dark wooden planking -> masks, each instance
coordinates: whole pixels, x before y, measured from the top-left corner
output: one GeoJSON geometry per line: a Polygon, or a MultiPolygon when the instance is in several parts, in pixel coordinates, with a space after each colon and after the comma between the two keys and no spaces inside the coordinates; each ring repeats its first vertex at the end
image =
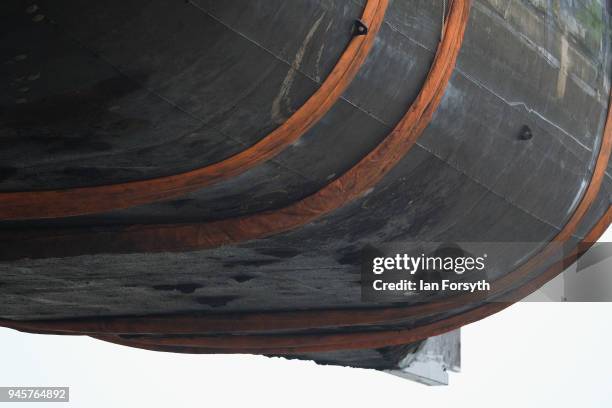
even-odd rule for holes
{"type": "MultiPolygon", "coordinates": [[[[419,147],[415,145],[406,157],[365,197],[297,230],[264,239],[212,250],[167,254],[102,255],[59,259],[25,260],[0,264],[1,281],[0,292],[4,298],[3,317],[19,319],[56,318],[87,316],[260,310],[363,307],[359,289],[359,251],[365,245],[391,241],[415,245],[423,241],[446,241],[435,237],[439,234],[462,243],[462,237],[481,242],[533,242],[536,249],[555,235],[555,230],[495,195],[419,147]],[[184,283],[195,283],[203,286],[193,294],[154,290],[153,285],[175,286],[184,283]],[[202,296],[224,296],[233,295],[233,301],[215,307],[195,301],[202,296]],[[39,297],[48,300],[47,304],[38,303],[39,297]],[[27,297],[16,295],[27,292],[27,297]]],[[[508,256],[521,258],[526,254],[515,252],[508,256]]],[[[517,260],[510,259],[509,266],[517,260]]]]}
{"type": "Polygon", "coordinates": [[[102,186],[48,191],[0,193],[0,219],[51,218],[100,212],[120,208],[124,208],[179,196],[219,181],[236,176],[257,165],[272,158],[298,139],[320,119],[332,107],[348,86],[365,60],[374,42],[376,35],[382,24],[387,5],[387,0],[368,0],[362,18],[369,28],[368,34],[354,37],[334,68],[320,87],[304,104],[276,129],[254,145],[227,159],[199,169],[180,174],[141,181],[102,186]]]}
{"type": "MultiPolygon", "coordinates": [[[[110,241],[121,252],[159,252],[204,249],[259,238],[294,229],[333,211],[365,194],[378,183],[389,170],[393,168],[410,149],[429,122],[441,100],[455,65],[469,16],[470,0],[457,0],[452,3],[439,48],[427,79],[417,98],[387,138],[357,164],[341,176],[314,194],[284,208],[243,217],[201,224],[167,225],[143,225],[127,227],[118,233],[101,233],[66,230],[57,234],[43,234],[33,237],[32,232],[11,233],[10,241],[16,243],[23,239],[28,242],[28,257],[41,257],[35,247],[42,244],[41,250],[49,257],[49,250],[67,251],[64,255],[106,252],[110,241]]],[[[3,257],[14,256],[13,249],[4,246],[3,257]]]]}
{"type": "MultiPolygon", "coordinates": [[[[592,97],[584,84],[584,90],[575,84],[583,82],[605,94],[605,76],[599,54],[587,58],[570,37],[568,52],[573,64],[568,67],[567,90],[576,88],[559,100],[554,84],[560,75],[560,68],[545,57],[560,58],[560,27],[522,27],[527,23],[496,16],[495,7],[483,0],[476,4],[477,12],[471,13],[464,45],[457,61],[457,67],[437,114],[418,141],[425,148],[515,205],[560,229],[573,210],[590,176],[590,162],[597,154],[596,146],[605,120],[605,104],[599,92],[592,97]],[[572,121],[581,134],[592,134],[585,149],[560,129],[563,125],[555,112],[545,108],[558,102],[570,106],[575,99],[581,121],[572,121]],[[523,89],[526,80],[535,92],[525,95],[522,106],[514,89],[523,89]],[[534,138],[528,142],[517,139],[524,124],[533,130],[534,138]],[[531,74],[524,78],[519,75],[526,68],[547,74],[540,82],[534,80],[543,75],[531,74]],[[477,63],[483,49],[496,55],[477,63]],[[494,74],[504,69],[504,81],[494,80],[494,74]],[[496,47],[492,38],[504,39],[503,43],[496,47]],[[584,110],[589,106],[598,108],[589,113],[584,110]]],[[[440,2],[427,3],[411,1],[391,3],[375,45],[364,65],[341,101],[295,145],[288,148],[274,159],[284,166],[266,165],[245,173],[242,177],[222,182],[178,199],[95,215],[7,225],[18,228],[153,223],[201,222],[244,215],[285,206],[314,192],[355,163],[387,134],[383,123],[395,123],[408,102],[407,92],[419,87],[434,53],[427,50],[439,35],[440,2]],[[402,84],[393,88],[393,81],[381,81],[386,72],[402,84]],[[325,160],[328,154],[340,160],[325,160]],[[397,101],[393,89],[400,90],[397,101]]],[[[251,27],[239,25],[241,14],[223,3],[216,6],[214,13],[249,35],[259,34],[251,27]]],[[[282,43],[265,44],[286,59],[298,45],[290,43],[284,55],[282,43]]],[[[262,43],[268,42],[264,36],[256,39],[262,43]]]]}
{"type": "MultiPolygon", "coordinates": [[[[590,184],[575,211],[568,222],[546,247],[514,271],[492,282],[492,290],[484,295],[480,294],[469,294],[456,296],[449,299],[403,308],[390,308],[367,311],[361,310],[329,311],[322,317],[326,323],[316,319],[325,314],[321,311],[311,311],[256,315],[235,315],[229,324],[236,331],[261,330],[280,330],[290,328],[304,328],[304,321],[312,325],[314,320],[317,325],[341,326],[353,324],[369,324],[420,316],[426,316],[451,310],[458,305],[480,302],[497,295],[502,294],[526,279],[536,270],[558,254],[560,244],[570,241],[592,206],[599,194],[612,149],[612,109],[610,109],[602,143],[590,184]]],[[[571,257],[583,251],[583,246],[592,244],[609,225],[612,218],[612,206],[607,211],[585,237],[583,241],[572,253],[571,257]]],[[[119,320],[111,319],[105,322],[82,322],[81,330],[88,326],[95,331],[107,324],[111,326],[116,324],[127,329],[135,322],[128,318],[119,320]]],[[[80,324],[76,321],[71,323],[59,322],[41,323],[45,331],[51,328],[70,331],[70,324],[75,324],[77,328],[80,324]]],[[[555,276],[550,268],[524,287],[531,288],[538,285],[532,282],[546,283],[545,277],[555,276]]],[[[176,330],[176,323],[161,316],[154,324],[163,326],[170,324],[166,331],[176,330]]],[[[250,336],[236,340],[237,344],[252,346],[249,341],[259,342],[260,337],[250,336]]],[[[228,325],[227,321],[214,316],[205,324],[218,325],[228,325]]],[[[205,342],[207,347],[214,347],[215,340],[195,340],[205,342]]],[[[28,322],[24,327],[28,329],[36,328],[37,323],[28,322]]],[[[19,327],[20,323],[5,321],[4,324],[19,327]]],[[[524,293],[524,289],[520,289],[513,296],[524,293]]],[[[184,317],[189,321],[194,322],[193,317],[184,317]]],[[[556,263],[551,269],[557,271],[558,267],[556,263]]],[[[135,332],[133,325],[130,331],[135,332]]],[[[205,320],[210,317],[201,317],[205,320]]]]}
{"type": "MultiPolygon", "coordinates": [[[[10,222],[11,226],[22,228],[51,226],[55,228],[78,225],[112,225],[150,223],[175,223],[208,221],[234,217],[286,206],[313,193],[348,170],[384,139],[405,112],[406,108],[416,97],[426,77],[435,53],[423,48],[412,39],[390,27],[392,16],[389,10],[370,54],[354,80],[343,96],[324,117],[295,143],[288,147],[273,159],[257,166],[240,175],[175,199],[110,212],[67,218],[10,222]],[[387,81],[389,76],[396,80],[387,81]]],[[[421,12],[436,13],[438,18],[434,27],[433,41],[440,41],[441,8],[437,1],[426,8],[421,4],[421,12]]],[[[412,0],[400,4],[405,15],[416,2],[412,0]]],[[[168,156],[177,157],[174,147],[169,147],[168,156]]],[[[197,151],[184,153],[190,158],[201,153],[197,151]]],[[[415,29],[408,34],[416,36],[415,29]]],[[[9,227],[6,221],[1,226],[9,227]]]]}
{"type": "Polygon", "coordinates": [[[323,334],[315,333],[298,335],[294,334],[278,335],[250,335],[226,337],[174,337],[161,335],[156,337],[124,338],[114,335],[93,335],[97,339],[122,345],[158,351],[170,351],[196,353],[214,353],[293,354],[342,350],[368,349],[406,344],[448,332],[482,319],[508,307],[513,303],[532,293],[564,270],[570,264],[574,262],[591,247],[606,230],[612,221],[612,208],[611,206],[601,219],[578,246],[566,257],[547,268],[545,272],[513,291],[501,301],[485,304],[451,317],[408,329],[367,332],[357,332],[337,334],[323,334]]]}

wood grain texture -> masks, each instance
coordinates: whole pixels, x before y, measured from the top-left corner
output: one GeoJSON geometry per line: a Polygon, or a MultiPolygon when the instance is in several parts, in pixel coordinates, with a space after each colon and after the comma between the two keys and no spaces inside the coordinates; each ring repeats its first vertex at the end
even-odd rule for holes
{"type": "MultiPolygon", "coordinates": [[[[216,332],[239,332],[243,333],[285,330],[298,330],[332,327],[346,327],[371,324],[380,324],[418,316],[423,317],[446,311],[457,306],[481,301],[480,296],[460,296],[453,300],[413,306],[360,310],[317,310],[289,312],[210,314],[199,316],[180,315],[176,316],[151,316],[143,318],[126,317],[46,321],[19,322],[6,320],[0,321],[0,325],[24,331],[43,332],[58,334],[95,334],[99,336],[122,334],[202,334],[216,332]]],[[[447,320],[447,324],[437,323],[428,326],[433,331],[423,332],[420,328],[413,333],[425,333],[429,336],[458,327],[457,322],[469,323],[499,311],[536,290],[563,270],[566,265],[572,262],[588,249],[605,231],[612,221],[612,206],[584,238],[583,242],[562,261],[555,263],[544,272],[506,295],[499,301],[485,305],[447,320]]],[[[563,239],[567,240],[583,218],[599,188],[610,153],[612,136],[612,113],[609,113],[602,143],[591,182],[579,205],[566,226],[555,238],[554,243],[563,239]]],[[[540,266],[559,248],[551,243],[541,252],[515,271],[494,283],[495,293],[502,292],[540,266]]],[[[399,344],[416,338],[403,333],[399,344]]],[[[258,339],[251,336],[242,338],[258,339]]],[[[115,341],[125,341],[117,337],[115,341]]],[[[358,344],[351,339],[351,344],[358,344]]]]}
{"type": "Polygon", "coordinates": [[[595,243],[607,229],[612,221],[612,205],[578,246],[565,257],[548,267],[545,272],[510,293],[504,300],[485,304],[454,316],[431,323],[409,329],[333,334],[318,334],[254,335],[207,337],[167,337],[127,339],[116,335],[95,335],[94,337],[101,340],[127,346],[157,351],[196,353],[241,353],[264,354],[297,354],[309,352],[320,352],[355,349],[377,348],[410,343],[451,331],[484,318],[500,311],[537,290],[553,278],[565,270],[567,266],[573,263],[595,243]]]}
{"type": "Polygon", "coordinates": [[[419,136],[427,126],[440,103],[452,74],[462,44],[471,6],[470,0],[454,0],[451,5],[443,30],[442,38],[428,75],[419,94],[397,125],[378,146],[344,174],[315,193],[284,208],[262,212],[246,216],[210,222],[185,224],[135,225],[108,230],[93,230],[86,228],[67,228],[48,232],[38,231],[17,231],[5,232],[0,235],[0,259],[62,257],[101,253],[174,252],[201,250],[265,237],[297,228],[328,214],[367,193],[397,164],[414,145],[419,136]]]}
{"type": "Polygon", "coordinates": [[[354,36],[329,75],[313,95],[281,125],[254,145],[235,155],[217,163],[194,170],[174,175],[145,180],[108,185],[47,191],[14,192],[0,193],[0,220],[37,219],[66,217],[111,211],[178,197],[218,182],[238,175],[274,157],[300,138],[326,114],[346,90],[369,55],[382,24],[388,4],[388,0],[367,0],[361,19],[369,27],[367,35],[354,36]]]}
{"type": "Polygon", "coordinates": [[[553,264],[534,278],[529,279],[530,274],[542,267],[558,252],[559,245],[570,239],[598,194],[612,147],[612,111],[610,108],[600,149],[590,183],[574,212],[564,227],[544,249],[519,268],[493,283],[493,294],[501,295],[496,301],[482,304],[483,299],[480,295],[459,296],[449,300],[413,306],[362,310],[316,310],[292,312],[215,314],[196,316],[165,316],[137,318],[80,319],[76,320],[29,322],[1,321],[1,325],[27,331],[63,334],[90,334],[99,339],[129,346],[152,350],[197,353],[233,353],[284,354],[378,347],[408,343],[449,331],[496,313],[533,292],[560,273],[590,247],[603,233],[612,222],[612,206],[607,211],[576,248],[564,259],[553,264]],[[347,327],[361,325],[390,323],[398,320],[415,317],[433,317],[440,312],[446,312],[460,305],[470,309],[451,317],[409,329],[329,334],[264,334],[265,331],[318,329],[329,327],[347,327]],[[156,334],[162,337],[123,338],[117,334],[156,334]],[[205,333],[235,332],[240,334],[229,336],[206,336],[205,333]],[[182,334],[193,334],[193,336],[177,336],[182,334]]]}
{"type": "Polygon", "coordinates": [[[52,334],[89,334],[98,339],[118,344],[151,350],[193,353],[228,353],[285,354],[379,347],[409,343],[450,331],[500,311],[535,291],[560,273],[589,249],[607,229],[612,221],[612,205],[580,243],[568,256],[548,267],[546,271],[505,296],[503,300],[482,305],[452,317],[411,329],[371,332],[358,332],[328,335],[317,334],[299,335],[294,334],[278,335],[269,334],[224,336],[171,337],[172,334],[193,334],[211,331],[237,330],[237,325],[244,331],[320,328],[335,324],[339,327],[355,324],[378,323],[400,319],[401,315],[385,314],[388,310],[338,311],[315,311],[284,313],[254,313],[246,316],[228,314],[216,316],[204,316],[200,318],[185,316],[147,317],[142,318],[86,319],[66,321],[14,322],[3,320],[0,325],[25,332],[52,334]],[[121,338],[118,334],[156,334],[164,337],[132,339],[121,338]],[[350,319],[361,315],[367,316],[356,321],[350,319]],[[289,324],[283,326],[277,323],[282,320],[289,324]],[[274,326],[267,326],[263,321],[272,322],[274,326]],[[377,320],[370,320],[378,312],[377,320]],[[325,320],[316,320],[319,315],[325,320]]]}

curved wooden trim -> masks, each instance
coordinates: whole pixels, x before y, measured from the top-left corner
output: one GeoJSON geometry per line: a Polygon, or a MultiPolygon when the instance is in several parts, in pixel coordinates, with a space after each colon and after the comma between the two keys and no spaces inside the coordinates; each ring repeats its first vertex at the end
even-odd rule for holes
{"type": "MultiPolygon", "coordinates": [[[[462,302],[473,302],[484,299],[479,296],[460,296],[450,300],[412,306],[362,310],[317,310],[294,312],[257,313],[193,316],[174,316],[148,317],[144,319],[126,317],[95,320],[83,320],[44,322],[2,322],[3,326],[34,330],[53,330],[66,333],[74,332],[85,333],[152,333],[179,334],[221,332],[255,332],[296,329],[305,329],[331,327],[342,327],[390,322],[417,316],[430,316],[444,311],[462,302]]],[[[599,192],[612,147],[612,109],[609,109],[608,116],[600,149],[591,181],[579,204],[566,225],[547,247],[541,252],[515,271],[494,283],[494,292],[499,293],[507,289],[513,284],[527,277],[535,268],[539,267],[553,254],[558,250],[559,246],[553,243],[566,241],[573,234],[599,192]]],[[[581,246],[588,246],[598,238],[608,226],[612,218],[612,210],[610,208],[585,238],[581,246]]],[[[535,289],[559,272],[559,267],[564,263],[557,263],[525,286],[535,289]]],[[[516,292],[510,299],[517,299],[530,293],[526,288],[516,292]]],[[[483,317],[495,312],[495,306],[487,305],[491,312],[483,317]]],[[[574,252],[576,257],[584,251],[579,248],[574,252]]],[[[492,305],[510,304],[505,300],[492,305]]],[[[476,316],[474,313],[465,316],[476,316]]]]}
{"type": "MultiPolygon", "coordinates": [[[[201,337],[181,340],[183,346],[196,347],[204,346],[217,352],[228,352],[230,348],[237,348],[239,352],[259,352],[274,353],[336,350],[340,348],[367,348],[406,343],[444,332],[480,319],[501,310],[517,300],[529,294],[562,271],[567,262],[575,260],[585,250],[581,247],[576,249],[564,261],[555,263],[545,272],[513,292],[502,302],[493,303],[478,307],[454,317],[414,329],[378,332],[325,335],[318,334],[308,335],[273,335],[278,340],[272,341],[270,335],[230,336],[231,341],[226,337],[201,337]]],[[[609,159],[612,143],[609,113],[603,140],[591,182],[580,203],[566,225],[554,239],[552,243],[565,241],[570,238],[598,193],[605,168],[609,159]]],[[[543,263],[557,249],[556,245],[550,244],[541,252],[514,272],[495,282],[495,292],[501,292],[517,281],[526,278],[528,274],[543,263]]],[[[148,339],[129,340],[110,337],[97,336],[107,340],[111,339],[132,345],[163,346],[160,342],[168,346],[177,346],[177,339],[148,339]]],[[[605,215],[585,238],[582,246],[590,246],[611,222],[612,210],[608,209],[605,215]]],[[[418,306],[409,309],[412,313],[406,314],[407,310],[403,310],[399,308],[385,309],[384,312],[400,312],[402,315],[394,315],[395,319],[414,316],[417,308],[420,314],[426,311],[418,306]]],[[[346,319],[345,313],[364,315],[364,311],[353,311],[337,311],[336,318],[342,319],[340,326],[350,325],[346,319]]],[[[357,319],[360,324],[380,322],[381,311],[365,311],[379,314],[377,320],[371,321],[364,319],[357,319]]],[[[432,310],[431,305],[423,305],[428,309],[428,313],[434,313],[441,310],[432,310]]],[[[448,306],[450,304],[437,302],[436,306],[448,306]]],[[[262,330],[260,326],[252,330],[262,330]]],[[[326,324],[333,325],[329,320],[326,324]]]]}
{"type": "MultiPolygon", "coordinates": [[[[167,339],[161,342],[153,340],[143,341],[119,338],[119,334],[163,334],[169,336],[173,334],[201,334],[209,332],[238,331],[245,333],[252,331],[281,330],[352,326],[360,324],[387,323],[411,316],[406,314],[404,308],[388,308],[375,310],[315,310],[298,312],[246,313],[193,316],[128,317],[93,319],[19,322],[21,321],[0,320],[0,325],[25,332],[48,334],[88,334],[98,339],[128,346],[159,351],[173,351],[163,347],[183,347],[187,353],[255,353],[261,354],[335,350],[340,348],[361,348],[357,338],[352,338],[344,344],[310,345],[297,351],[284,346],[271,351],[263,347],[255,348],[250,344],[246,351],[237,344],[226,341],[227,336],[219,336],[212,342],[205,341],[205,347],[200,344],[201,340],[181,345],[167,339]]],[[[446,320],[427,325],[428,331],[418,328],[408,330],[413,333],[412,337],[407,335],[407,330],[392,332],[401,334],[400,340],[392,344],[401,344],[443,333],[493,314],[532,293],[560,273],[593,245],[612,223],[612,207],[611,205],[578,246],[564,259],[555,263],[543,273],[513,292],[501,302],[490,303],[446,320]]],[[[264,344],[273,344],[267,341],[271,335],[243,336],[241,342],[248,338],[252,339],[265,338],[264,344]]],[[[376,347],[391,345],[387,343],[375,343],[376,347]]],[[[229,336],[235,338],[240,336],[229,336]]]]}
{"type": "MultiPolygon", "coordinates": [[[[409,329],[335,334],[318,334],[256,335],[180,338],[165,337],[155,338],[125,339],[115,335],[96,335],[91,337],[127,346],[159,351],[198,353],[245,353],[268,354],[290,354],[348,349],[374,348],[408,343],[456,329],[500,311],[533,292],[560,273],[591,247],[606,230],[612,221],[612,205],[575,249],[566,258],[551,265],[546,271],[510,293],[502,302],[495,302],[476,307],[458,315],[419,327],[409,329]]],[[[21,330],[38,329],[58,329],[44,325],[36,327],[33,321],[30,327],[12,327],[21,330]]],[[[376,311],[352,311],[351,315],[372,312],[376,311]]],[[[104,322],[97,322],[96,331],[103,328],[104,322]]],[[[115,322],[109,322],[108,327],[117,330],[115,322]]],[[[311,318],[322,312],[310,311],[311,318]]],[[[338,311],[341,315],[336,317],[344,320],[343,311],[338,311]]],[[[339,326],[347,325],[347,321],[341,321],[339,326]]],[[[157,326],[154,332],[158,333],[161,327],[157,326]]],[[[150,323],[155,325],[159,323],[154,320],[150,323]]],[[[201,329],[194,327],[191,332],[201,329]]],[[[230,320],[226,314],[226,321],[230,320]]],[[[5,325],[10,327],[18,325],[5,325]]]]}
{"type": "Polygon", "coordinates": [[[442,38],[428,76],[419,94],[399,123],[381,143],[358,163],[337,179],[313,194],[284,208],[226,220],[192,224],[134,225],[117,230],[93,232],[75,228],[44,234],[39,231],[4,233],[0,258],[5,259],[52,257],[102,253],[169,252],[200,250],[260,238],[287,231],[306,224],[337,209],[368,192],[399,162],[415,143],[418,137],[429,123],[442,98],[453,71],[462,43],[471,5],[470,0],[453,0],[444,28],[442,38]]]}
{"type": "MultiPolygon", "coordinates": [[[[253,332],[323,328],[387,323],[420,315],[433,315],[458,305],[483,300],[481,296],[458,296],[449,300],[415,305],[364,310],[313,310],[286,312],[260,312],[209,314],[198,316],[175,315],[138,317],[122,317],[44,321],[22,321],[0,320],[0,325],[24,331],[46,331],[51,333],[80,334],[94,333],[101,334],[117,334],[126,333],[153,334],[162,332],[166,334],[181,334],[221,332],[253,332]]],[[[599,154],[590,184],[576,210],[566,225],[552,242],[558,242],[569,239],[583,218],[599,191],[612,146],[612,105],[611,103],[599,154]]],[[[495,293],[500,292],[519,280],[524,278],[535,268],[539,266],[552,254],[558,250],[559,245],[549,244],[546,248],[515,271],[494,283],[495,293]]],[[[612,211],[610,207],[580,245],[590,246],[605,230],[612,220],[612,211]]],[[[533,281],[542,284],[554,276],[549,272],[541,275],[533,281]]]]}
{"type": "Polygon", "coordinates": [[[194,170],[174,175],[145,180],[108,185],[57,190],[0,193],[0,220],[55,218],[105,212],[177,197],[228,178],[236,176],[277,155],[303,135],[327,113],[348,87],[365,61],[370,52],[382,24],[389,0],[367,0],[361,19],[369,28],[367,34],[354,36],[329,75],[314,94],[280,126],[251,147],[225,160],[194,170]]]}
{"type": "Polygon", "coordinates": [[[515,302],[529,295],[563,271],[568,265],[573,263],[593,245],[606,230],[612,221],[612,206],[610,206],[604,215],[581,242],[568,256],[552,265],[543,273],[511,293],[510,297],[502,302],[489,303],[472,309],[466,312],[422,326],[408,329],[334,334],[325,334],[236,336],[179,338],[166,337],[156,338],[123,339],[117,336],[93,336],[98,339],[127,346],[157,351],[176,351],[168,347],[185,348],[185,352],[194,353],[239,353],[262,354],[292,354],[357,349],[377,348],[410,343],[451,331],[484,318],[505,309],[515,302]]]}

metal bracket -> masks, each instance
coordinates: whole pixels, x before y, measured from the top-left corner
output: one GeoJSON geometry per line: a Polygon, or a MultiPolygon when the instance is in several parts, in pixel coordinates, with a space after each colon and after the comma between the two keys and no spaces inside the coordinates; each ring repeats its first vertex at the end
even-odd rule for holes
{"type": "Polygon", "coordinates": [[[448,385],[449,381],[449,371],[456,372],[460,372],[461,360],[461,350],[460,329],[437,336],[429,338],[423,341],[417,350],[407,355],[397,363],[397,368],[389,370],[385,370],[385,372],[413,381],[432,386],[448,385]]]}
{"type": "Polygon", "coordinates": [[[356,36],[366,35],[368,32],[368,27],[362,20],[358,19],[355,20],[354,33],[352,33],[356,36]]]}

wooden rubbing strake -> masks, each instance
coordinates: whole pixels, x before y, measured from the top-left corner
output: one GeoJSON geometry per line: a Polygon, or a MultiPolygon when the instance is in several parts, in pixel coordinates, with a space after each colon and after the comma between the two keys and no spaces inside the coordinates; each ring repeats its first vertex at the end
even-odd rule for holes
{"type": "MultiPolygon", "coordinates": [[[[528,278],[532,272],[545,265],[557,251],[560,243],[568,241],[577,229],[599,192],[612,149],[612,111],[610,107],[600,149],[589,186],[568,222],[544,249],[514,271],[492,283],[492,291],[486,294],[468,294],[430,303],[408,306],[353,310],[317,310],[286,312],[259,312],[172,316],[127,317],[24,322],[0,321],[0,325],[26,331],[66,334],[90,334],[99,339],[129,346],[161,351],[183,351],[193,353],[241,353],[284,354],[378,347],[408,343],[449,331],[496,313],[531,293],[558,274],[596,242],[612,221],[611,206],[578,246],[564,259],[553,264],[535,278],[528,278]],[[408,318],[433,317],[459,305],[465,306],[467,310],[446,318],[409,329],[323,334],[284,334],[262,333],[268,331],[316,329],[387,323],[408,318]],[[493,295],[500,295],[499,302],[480,303],[493,295]],[[205,335],[212,333],[241,332],[241,335],[205,335]],[[120,334],[144,336],[127,338],[120,334]]],[[[313,195],[284,209],[257,214],[246,217],[188,226],[136,226],[120,233],[121,245],[133,243],[129,250],[178,250],[207,248],[247,239],[253,239],[294,228],[325,214],[359,196],[378,181],[410,148],[429,121],[439,102],[452,72],[461,43],[470,7],[470,1],[455,0],[452,4],[442,40],[428,78],[419,96],[404,117],[388,137],[377,148],[341,177],[313,195]],[[155,239],[165,238],[160,244],[155,246],[155,239]],[[146,238],[151,231],[154,238],[146,238]],[[144,239],[141,245],[134,242],[144,239]]],[[[89,239],[85,233],[81,236],[68,231],[64,235],[44,237],[41,241],[53,240],[56,252],[77,239],[89,239]]],[[[101,242],[85,249],[95,252],[104,250],[101,242]]],[[[106,239],[115,239],[117,233],[108,232],[106,239]]]]}
{"type": "Polygon", "coordinates": [[[368,27],[368,35],[354,35],[350,42],[331,72],[315,93],[281,125],[254,145],[239,153],[222,161],[197,169],[179,174],[138,181],[92,187],[85,187],[46,191],[8,192],[0,194],[0,220],[34,219],[55,218],[97,213],[126,208],[181,196],[228,178],[234,177],[274,157],[301,137],[327,113],[348,87],[365,61],[370,52],[382,24],[389,0],[367,0],[361,19],[368,27]]]}
{"type": "Polygon", "coordinates": [[[0,259],[59,257],[101,253],[174,252],[200,250],[265,237],[298,228],[343,206],[368,192],[407,154],[428,124],[441,101],[455,66],[466,28],[471,4],[469,0],[457,0],[452,3],[441,41],[429,73],[419,94],[406,113],[392,131],[379,145],[344,174],[315,193],[284,208],[223,220],[199,223],[171,224],[145,224],[94,231],[83,228],[67,228],[47,233],[42,231],[15,231],[0,234],[1,247],[0,259]]]}

